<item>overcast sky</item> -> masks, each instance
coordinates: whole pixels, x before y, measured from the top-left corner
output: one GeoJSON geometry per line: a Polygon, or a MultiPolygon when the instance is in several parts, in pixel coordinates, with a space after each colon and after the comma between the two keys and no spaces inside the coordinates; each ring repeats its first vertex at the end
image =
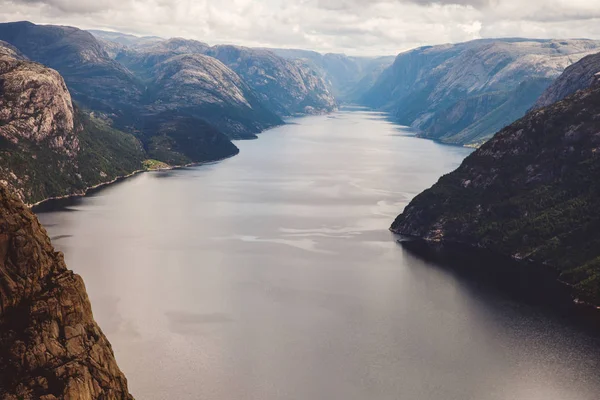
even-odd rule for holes
{"type": "Polygon", "coordinates": [[[251,46],[302,48],[326,52],[343,52],[354,55],[385,55],[424,45],[464,41],[483,37],[586,38],[600,39],[600,0],[165,0],[0,0],[0,21],[28,20],[33,22],[71,25],[83,28],[107,29],[137,34],[152,34],[165,37],[177,36],[201,40],[211,44],[230,43],[251,46]]]}

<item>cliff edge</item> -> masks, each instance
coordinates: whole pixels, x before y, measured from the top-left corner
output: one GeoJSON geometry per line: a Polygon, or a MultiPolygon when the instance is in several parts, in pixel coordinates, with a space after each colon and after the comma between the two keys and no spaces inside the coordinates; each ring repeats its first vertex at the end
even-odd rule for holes
{"type": "Polygon", "coordinates": [[[62,253],[54,251],[46,232],[32,212],[4,186],[0,184],[0,399],[10,400],[23,399],[134,399],[128,392],[126,379],[118,367],[110,344],[93,318],[91,307],[82,278],[68,269],[64,262],[62,253]]]}

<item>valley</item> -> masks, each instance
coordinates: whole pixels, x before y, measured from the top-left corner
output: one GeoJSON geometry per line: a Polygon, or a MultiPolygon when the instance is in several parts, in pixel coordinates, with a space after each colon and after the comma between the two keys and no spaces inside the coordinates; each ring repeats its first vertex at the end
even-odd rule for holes
{"type": "MultiPolygon", "coordinates": [[[[65,253],[66,262],[85,279],[96,319],[110,339],[134,397],[152,400],[170,398],[321,399],[342,398],[355,399],[395,397],[459,400],[497,400],[538,393],[552,393],[564,399],[586,400],[600,389],[597,367],[600,363],[598,342],[556,310],[571,310],[568,298],[558,302],[566,309],[540,304],[541,294],[522,296],[444,267],[400,246],[387,228],[396,215],[416,194],[436,181],[439,176],[454,169],[471,150],[415,138],[414,132],[388,122],[383,115],[359,109],[344,109],[331,115],[302,117],[262,134],[260,140],[236,142],[241,154],[221,162],[179,170],[146,173],[83,197],[49,205],[37,212],[57,248],[65,253]]],[[[474,269],[491,265],[485,258],[475,258],[474,269]]],[[[546,297],[560,299],[553,290],[546,297]]],[[[540,275],[527,282],[542,282],[540,275]]]]}
{"type": "MultiPolygon", "coordinates": [[[[196,399],[374,399],[401,398],[430,400],[591,399],[599,394],[600,220],[597,212],[600,195],[600,40],[551,38],[487,38],[409,48],[394,55],[360,56],[277,47],[278,40],[243,46],[220,40],[213,44],[181,37],[137,36],[122,32],[20,22],[0,22],[0,361],[0,399],[196,399]]],[[[410,7],[447,8],[437,3],[410,7]]]]}

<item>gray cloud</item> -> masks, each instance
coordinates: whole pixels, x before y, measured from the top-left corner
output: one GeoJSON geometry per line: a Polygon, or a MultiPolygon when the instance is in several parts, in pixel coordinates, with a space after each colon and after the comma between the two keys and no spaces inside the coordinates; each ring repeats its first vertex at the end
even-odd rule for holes
{"type": "Polygon", "coordinates": [[[89,28],[118,30],[130,33],[188,37],[212,43],[233,43],[252,46],[293,47],[329,52],[344,52],[352,54],[393,54],[417,46],[469,40],[484,37],[522,36],[540,38],[561,37],[587,37],[600,39],[600,8],[596,0],[344,0],[0,0],[0,21],[29,20],[38,23],[57,23],[89,28]]]}

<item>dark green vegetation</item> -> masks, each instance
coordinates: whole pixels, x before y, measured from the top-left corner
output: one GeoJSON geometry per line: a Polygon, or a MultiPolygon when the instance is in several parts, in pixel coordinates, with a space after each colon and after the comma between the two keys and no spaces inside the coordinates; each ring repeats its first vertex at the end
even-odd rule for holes
{"type": "Polygon", "coordinates": [[[133,136],[114,129],[102,122],[78,110],[75,115],[80,149],[75,157],[70,157],[54,149],[45,141],[38,143],[22,140],[17,145],[0,138],[0,178],[16,190],[26,202],[32,204],[53,197],[85,193],[87,188],[104,183],[129,174],[142,168],[142,161],[146,158],[141,143],[133,136]]]}
{"type": "Polygon", "coordinates": [[[148,128],[143,130],[149,134],[145,139],[148,156],[171,165],[185,165],[196,162],[205,161],[212,161],[232,156],[239,152],[236,146],[222,133],[207,122],[187,116],[183,116],[172,113],[167,112],[147,118],[143,121],[148,124],[148,128]]]}
{"type": "Polygon", "coordinates": [[[572,286],[578,297],[600,306],[600,194],[600,85],[597,81],[590,89],[578,92],[564,100],[529,114],[501,131],[466,159],[457,170],[443,177],[431,188],[416,197],[392,225],[393,232],[433,241],[452,242],[490,249],[495,252],[548,265],[560,271],[560,279],[572,286]]]}

